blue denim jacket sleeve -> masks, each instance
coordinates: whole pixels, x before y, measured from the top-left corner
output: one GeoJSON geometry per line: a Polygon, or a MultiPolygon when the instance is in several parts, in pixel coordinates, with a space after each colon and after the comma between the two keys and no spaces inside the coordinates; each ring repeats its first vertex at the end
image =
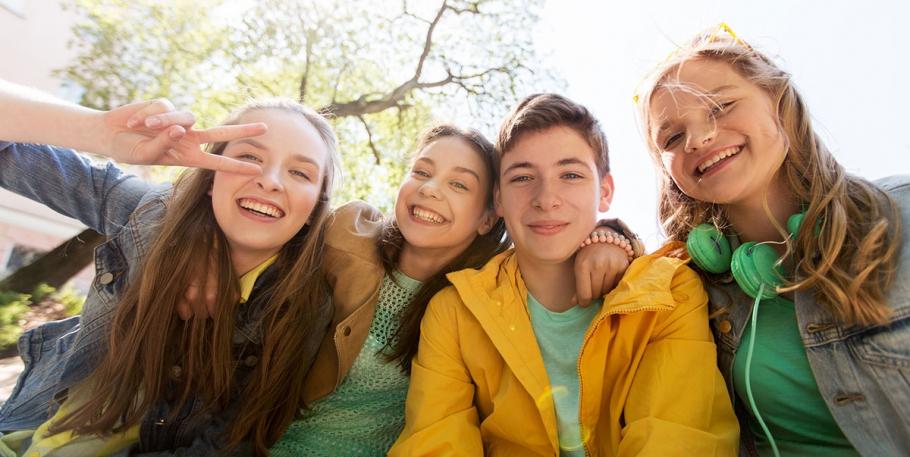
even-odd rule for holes
{"type": "Polygon", "coordinates": [[[0,186],[28,198],[46,205],[59,213],[78,220],[98,232],[110,236],[124,226],[144,195],[152,189],[151,185],[132,175],[127,174],[112,163],[96,164],[72,150],[45,145],[0,142],[0,186]]]}

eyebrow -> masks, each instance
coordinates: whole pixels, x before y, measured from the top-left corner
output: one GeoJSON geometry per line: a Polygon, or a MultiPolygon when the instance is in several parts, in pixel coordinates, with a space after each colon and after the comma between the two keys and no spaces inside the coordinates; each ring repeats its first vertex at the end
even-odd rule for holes
{"type": "MultiPolygon", "coordinates": [[[[709,97],[714,97],[727,90],[733,89],[737,86],[728,84],[717,87],[710,91],[704,93],[704,96],[709,97]]],[[[659,137],[671,124],[670,120],[664,120],[658,127],[656,131],[656,136],[659,137]]]]}
{"type": "MultiPolygon", "coordinates": [[[[580,165],[590,169],[590,166],[585,162],[579,159],[574,157],[562,159],[556,162],[556,166],[562,167],[572,165],[580,165]]],[[[511,165],[502,171],[503,175],[511,171],[516,169],[531,168],[536,168],[531,162],[524,161],[526,162],[517,162],[511,165]]]]}
{"type": "Polygon", "coordinates": [[[529,162],[524,161],[526,162],[517,162],[512,164],[508,167],[506,169],[502,170],[502,174],[505,174],[516,169],[525,168],[534,168],[534,166],[529,162]]]}
{"type": "Polygon", "coordinates": [[[255,140],[251,139],[242,139],[237,141],[233,143],[236,144],[248,144],[259,149],[267,149],[263,144],[255,140]]]}
{"type": "Polygon", "coordinates": [[[711,96],[719,94],[721,92],[731,89],[736,88],[736,86],[734,85],[723,85],[718,87],[707,93],[706,94],[706,95],[711,96]]]}
{"type": "Polygon", "coordinates": [[[570,158],[562,159],[557,162],[557,166],[561,166],[578,165],[584,166],[586,168],[590,168],[587,163],[575,157],[570,158]]]}
{"type": "Polygon", "coordinates": [[[297,162],[301,162],[308,163],[314,165],[318,169],[320,168],[320,164],[312,158],[300,153],[297,153],[292,155],[291,159],[297,162]]]}
{"type": "MultiPolygon", "coordinates": [[[[468,168],[459,166],[455,166],[454,169],[456,172],[468,174],[472,175],[479,183],[481,180],[479,174],[473,170],[468,168]]],[[[420,157],[414,162],[427,162],[431,165],[436,166],[435,162],[431,159],[426,157],[420,157]]]]}
{"type": "MultiPolygon", "coordinates": [[[[303,154],[297,153],[292,155],[291,159],[298,162],[302,162],[309,163],[315,166],[319,169],[320,165],[317,161],[303,154]]],[[[264,150],[269,150],[264,144],[252,139],[240,139],[232,144],[247,144],[259,149],[264,150]]]]}

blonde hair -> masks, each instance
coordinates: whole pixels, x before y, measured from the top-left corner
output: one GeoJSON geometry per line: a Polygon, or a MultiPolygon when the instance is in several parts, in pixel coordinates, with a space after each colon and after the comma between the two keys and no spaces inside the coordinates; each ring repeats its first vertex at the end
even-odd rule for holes
{"type": "MultiPolygon", "coordinates": [[[[776,107],[781,131],[787,142],[788,151],[779,172],[804,209],[806,221],[820,221],[820,233],[816,235],[815,223],[804,223],[794,240],[787,239],[787,254],[795,254],[795,277],[781,288],[781,292],[815,288],[817,298],[844,324],[870,325],[885,323],[890,314],[886,301],[886,293],[894,278],[901,230],[898,209],[890,196],[867,180],[848,174],[827,149],[813,128],[806,105],[791,81],[790,75],[779,68],[767,57],[732,35],[720,34],[713,29],[699,34],[653,71],[643,83],[636,97],[642,126],[651,155],[661,170],[658,213],[662,227],[670,239],[684,241],[692,228],[701,223],[710,223],[723,230],[731,230],[721,205],[696,200],[684,194],[660,162],[660,145],[656,144],[649,131],[651,98],[659,88],[677,88],[680,83],[671,77],[687,60],[708,59],[728,64],[740,75],[766,92],[776,107]]],[[[785,229],[772,217],[766,201],[764,209],[780,233],[787,236],[785,229]]]]}

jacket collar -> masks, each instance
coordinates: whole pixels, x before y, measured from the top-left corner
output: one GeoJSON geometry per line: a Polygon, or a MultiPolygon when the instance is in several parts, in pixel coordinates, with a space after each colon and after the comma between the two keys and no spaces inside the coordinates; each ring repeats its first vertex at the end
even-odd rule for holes
{"type": "MultiPolygon", "coordinates": [[[[448,278],[454,286],[466,308],[473,314],[496,349],[515,376],[535,401],[554,449],[559,449],[554,403],[550,400],[550,385],[527,309],[527,289],[519,270],[513,248],[491,259],[481,270],[464,270],[449,274],[448,278]]],[[[592,323],[592,327],[596,332],[597,323],[608,315],[632,313],[642,311],[654,311],[671,310],[676,306],[670,291],[670,284],[677,268],[684,264],[685,260],[659,256],[655,258],[649,257],[633,262],[616,288],[605,296],[604,303],[601,310],[592,323]]],[[[595,332],[589,330],[586,340],[595,332]]]]}

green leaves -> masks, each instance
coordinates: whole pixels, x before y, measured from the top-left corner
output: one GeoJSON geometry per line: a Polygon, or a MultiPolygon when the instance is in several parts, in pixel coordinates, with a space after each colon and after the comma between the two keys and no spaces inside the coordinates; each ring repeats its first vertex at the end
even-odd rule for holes
{"type": "Polygon", "coordinates": [[[332,108],[340,141],[345,169],[344,187],[336,190],[336,201],[360,197],[388,210],[419,132],[439,118],[492,133],[499,120],[518,98],[534,91],[560,89],[563,83],[544,65],[534,48],[532,33],[542,1],[490,0],[401,1],[283,0],[232,1],[68,0],[71,6],[86,19],[74,27],[76,60],[58,73],[84,89],[82,103],[102,110],[140,99],[167,97],[178,107],[193,109],[203,127],[214,125],[247,99],[265,96],[284,96],[300,100],[315,108],[332,108]]]}

